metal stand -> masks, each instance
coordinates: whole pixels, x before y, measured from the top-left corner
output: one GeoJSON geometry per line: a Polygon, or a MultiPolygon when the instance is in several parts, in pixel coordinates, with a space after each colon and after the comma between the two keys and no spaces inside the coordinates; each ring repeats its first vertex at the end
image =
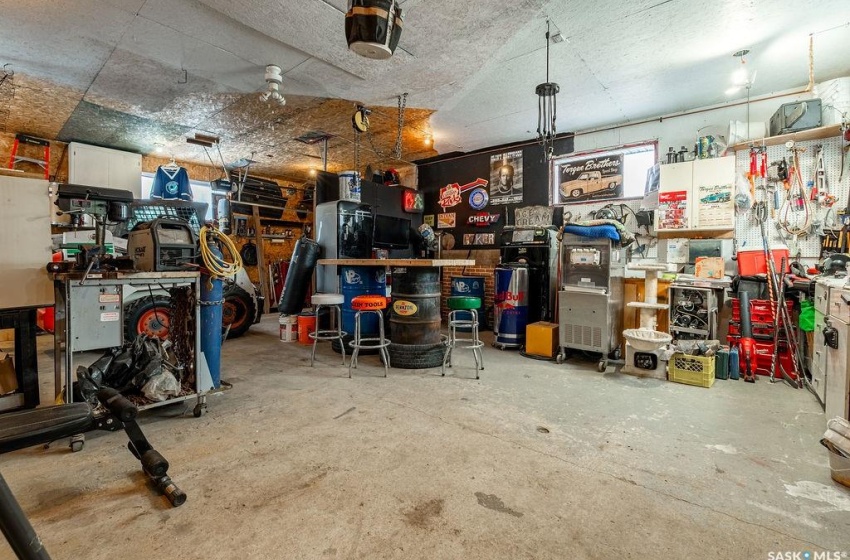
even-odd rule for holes
{"type": "Polygon", "coordinates": [[[1,473],[0,474],[0,529],[16,555],[21,560],[50,560],[50,556],[24,513],[1,473]]]}
{"type": "Polygon", "coordinates": [[[479,379],[479,371],[484,369],[483,357],[481,349],[484,343],[479,339],[479,334],[478,330],[479,326],[477,309],[471,309],[469,310],[456,310],[450,311],[448,319],[449,336],[445,355],[442,367],[441,375],[445,377],[445,372],[446,366],[451,367],[451,357],[452,353],[455,348],[468,349],[472,350],[475,363],[476,379],[479,379]],[[471,329],[471,338],[467,339],[461,338],[457,338],[457,331],[458,327],[471,329]],[[470,313],[472,320],[458,319],[456,317],[458,313],[470,313]],[[457,342],[468,342],[468,345],[458,347],[457,342]]]}
{"type": "Polygon", "coordinates": [[[347,333],[341,330],[342,320],[340,306],[335,304],[316,304],[316,330],[308,335],[313,341],[311,356],[311,368],[314,364],[315,354],[318,341],[329,341],[338,339],[341,347],[342,360],[342,364],[345,365],[345,346],[344,337],[347,333]],[[331,329],[322,331],[319,327],[320,321],[320,314],[323,307],[329,309],[331,317],[331,329]],[[334,315],[336,315],[336,329],[333,329],[334,319],[334,315]]]}
{"type": "Polygon", "coordinates": [[[390,360],[387,348],[391,342],[385,337],[384,326],[383,310],[364,310],[358,311],[355,315],[355,327],[354,340],[349,344],[354,350],[349,363],[348,377],[351,378],[351,371],[352,367],[356,368],[358,355],[361,348],[371,350],[378,349],[384,366],[385,374],[387,378],[390,360]],[[378,337],[361,338],[361,315],[371,313],[378,315],[379,334],[378,337]]]}
{"type": "MultiPolygon", "coordinates": [[[[73,403],[73,384],[75,377],[74,354],[78,352],[103,349],[122,345],[124,328],[123,294],[125,287],[131,286],[160,291],[166,287],[191,286],[194,291],[196,302],[200,293],[200,275],[195,272],[150,272],[128,273],[99,272],[86,275],[77,272],[53,275],[56,303],[56,330],[54,340],[54,376],[56,397],[62,396],[64,403],[73,403]]],[[[200,308],[195,304],[194,313],[195,332],[190,335],[194,337],[194,357],[195,391],[189,394],[139,406],[139,411],[189,400],[196,399],[194,410],[195,417],[201,416],[206,406],[206,396],[214,387],[200,344],[200,308]]],[[[80,451],[84,445],[84,435],[73,436],[70,444],[73,451],[80,451]]]]}

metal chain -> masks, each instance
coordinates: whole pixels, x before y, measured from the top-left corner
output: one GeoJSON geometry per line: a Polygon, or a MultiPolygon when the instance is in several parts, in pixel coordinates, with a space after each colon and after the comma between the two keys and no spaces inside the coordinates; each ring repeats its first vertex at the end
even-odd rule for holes
{"type": "Polygon", "coordinates": [[[194,318],[195,294],[191,287],[176,287],[169,290],[170,295],[171,321],[169,328],[169,336],[174,348],[173,352],[178,361],[177,366],[183,368],[184,373],[182,383],[194,384],[194,337],[189,335],[195,332],[194,318]]]}
{"type": "Polygon", "coordinates": [[[360,131],[355,129],[354,150],[354,170],[358,173],[360,170],[360,153],[361,135],[360,131]]]}
{"type": "Polygon", "coordinates": [[[404,93],[398,97],[398,126],[396,142],[393,152],[396,159],[401,159],[402,151],[402,133],[404,121],[404,113],[406,106],[406,100],[409,93],[404,93]]]}

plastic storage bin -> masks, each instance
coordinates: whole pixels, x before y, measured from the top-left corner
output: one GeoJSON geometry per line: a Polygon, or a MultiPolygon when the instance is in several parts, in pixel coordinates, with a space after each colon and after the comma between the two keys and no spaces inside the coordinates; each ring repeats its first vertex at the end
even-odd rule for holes
{"type": "Polygon", "coordinates": [[[669,370],[668,379],[674,382],[692,385],[707,388],[712,386],[715,380],[715,356],[709,357],[687,355],[680,353],[674,353],[669,364],[669,370]]]}
{"type": "MultiPolygon", "coordinates": [[[[737,257],[739,275],[744,276],[754,276],[760,274],[767,274],[768,270],[763,247],[758,249],[754,249],[738,250],[737,257]]],[[[777,246],[770,249],[771,256],[777,273],[781,273],[782,269],[782,259],[785,258],[785,268],[787,273],[790,269],[790,252],[788,248],[783,246],[777,246]]]]}

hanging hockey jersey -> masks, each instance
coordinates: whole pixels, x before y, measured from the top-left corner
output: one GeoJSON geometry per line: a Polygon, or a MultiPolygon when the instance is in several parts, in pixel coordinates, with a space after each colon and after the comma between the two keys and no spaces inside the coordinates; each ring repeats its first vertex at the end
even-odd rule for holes
{"type": "Polygon", "coordinates": [[[177,199],[191,201],[193,198],[188,175],[184,168],[170,169],[160,166],[155,175],[151,192],[151,198],[172,199],[177,199]]]}

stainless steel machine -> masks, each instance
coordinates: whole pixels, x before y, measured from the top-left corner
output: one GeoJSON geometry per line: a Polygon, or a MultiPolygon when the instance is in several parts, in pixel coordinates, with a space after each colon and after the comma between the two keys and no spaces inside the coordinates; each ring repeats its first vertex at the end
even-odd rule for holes
{"type": "Polygon", "coordinates": [[[625,249],[617,246],[612,240],[604,238],[593,238],[564,233],[561,245],[561,288],[558,293],[560,352],[557,358],[559,364],[564,360],[568,349],[588,351],[600,354],[599,371],[605,371],[609,359],[619,359],[624,297],[624,277],[626,257],[625,249]]]}

